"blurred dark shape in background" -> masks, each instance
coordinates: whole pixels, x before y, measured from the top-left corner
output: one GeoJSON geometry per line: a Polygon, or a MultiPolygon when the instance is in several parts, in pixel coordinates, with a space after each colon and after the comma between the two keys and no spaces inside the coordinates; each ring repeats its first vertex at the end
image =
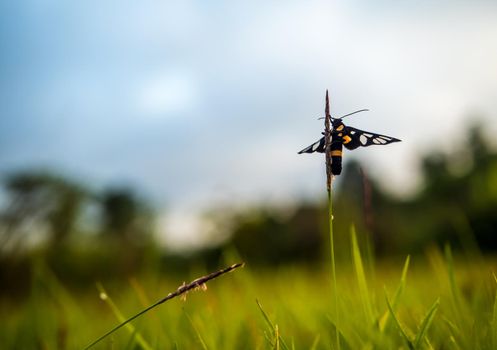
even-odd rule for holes
{"type": "Polygon", "coordinates": [[[153,239],[154,214],[146,203],[129,189],[123,188],[104,189],[101,193],[96,193],[68,179],[48,172],[23,171],[7,175],[4,180],[5,198],[0,218],[0,285],[4,288],[11,290],[22,288],[29,283],[33,264],[43,261],[54,271],[59,278],[83,285],[100,278],[120,277],[136,273],[144,266],[144,262],[159,258],[157,254],[158,250],[153,239]],[[97,209],[97,215],[86,217],[89,209],[97,209]]]}
{"type": "Polygon", "coordinates": [[[146,223],[146,218],[148,214],[144,204],[128,189],[112,189],[105,191],[101,198],[103,217],[102,234],[115,237],[123,241],[127,241],[131,239],[138,238],[139,243],[141,238],[151,229],[142,224],[144,219],[146,223]]]}
{"type": "Polygon", "coordinates": [[[153,238],[154,224],[153,212],[143,200],[131,190],[126,188],[111,188],[103,192],[99,199],[101,210],[101,221],[100,230],[101,240],[106,247],[113,247],[114,253],[115,263],[110,265],[116,265],[119,271],[118,275],[125,275],[129,273],[133,273],[145,257],[144,253],[152,253],[149,248],[154,246],[153,238]]]}
{"type": "MultiPolygon", "coordinates": [[[[452,153],[432,152],[422,158],[421,167],[423,186],[416,194],[408,198],[396,197],[379,184],[386,186],[388,182],[370,178],[356,161],[349,161],[346,165],[335,195],[334,204],[334,224],[337,256],[345,257],[349,255],[350,226],[354,225],[363,238],[363,243],[373,247],[375,255],[381,257],[410,254],[423,252],[427,245],[449,243],[454,247],[467,251],[497,252],[497,154],[484,139],[481,126],[476,125],[468,129],[467,139],[461,141],[452,153]]],[[[325,202],[313,204],[306,203],[297,207],[292,215],[280,221],[268,210],[237,219],[233,231],[233,243],[241,254],[249,261],[269,263],[279,263],[291,261],[322,262],[329,254],[325,202]]]]}
{"type": "MultiPolygon", "coordinates": [[[[240,212],[223,209],[216,218],[216,211],[211,209],[209,215],[220,230],[230,232],[220,245],[186,255],[175,254],[160,248],[154,238],[154,213],[150,206],[129,188],[112,188],[95,192],[63,177],[47,173],[25,171],[8,175],[3,181],[6,197],[1,211],[0,234],[0,293],[27,290],[33,265],[40,261],[46,262],[59,278],[73,285],[91,287],[96,279],[118,279],[141,272],[154,271],[177,273],[186,271],[195,266],[218,266],[225,251],[235,249],[243,260],[253,265],[306,264],[320,264],[330,255],[324,194],[313,203],[304,202],[290,208],[283,206],[278,208],[263,206],[240,212]],[[97,208],[99,220],[85,217],[84,212],[90,207],[97,208]],[[86,219],[97,225],[89,226],[81,225],[86,219]]],[[[336,247],[338,258],[349,255],[350,227],[354,223],[363,244],[369,244],[377,258],[422,252],[428,245],[449,243],[462,251],[496,253],[497,246],[497,153],[484,138],[481,124],[468,129],[467,140],[459,140],[451,154],[434,150],[420,159],[423,186],[409,198],[395,196],[384,187],[388,185],[387,179],[374,179],[367,175],[358,162],[349,160],[336,186],[334,205],[336,247]]]]}
{"type": "Polygon", "coordinates": [[[12,174],[5,179],[4,184],[7,194],[7,205],[2,214],[2,225],[1,246],[2,250],[8,249],[14,252],[24,248],[30,234],[40,234],[44,229],[48,231],[48,241],[51,246],[57,247],[63,243],[73,231],[75,223],[80,212],[82,203],[88,193],[81,186],[61,177],[47,173],[40,173],[26,171],[12,174]]]}
{"type": "Polygon", "coordinates": [[[325,236],[326,212],[321,205],[302,204],[288,217],[283,216],[275,210],[267,208],[236,216],[233,221],[235,223],[232,233],[232,240],[228,243],[233,245],[244,260],[254,264],[275,264],[309,262],[315,262],[322,254],[321,250],[324,246],[325,236]]]}

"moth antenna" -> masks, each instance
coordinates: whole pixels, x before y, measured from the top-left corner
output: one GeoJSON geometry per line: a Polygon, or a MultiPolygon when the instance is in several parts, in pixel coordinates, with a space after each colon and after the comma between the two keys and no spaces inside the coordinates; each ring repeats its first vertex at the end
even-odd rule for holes
{"type": "Polygon", "coordinates": [[[369,109],[361,109],[345,115],[339,118],[340,119],[342,119],[346,117],[360,112],[369,111],[369,109]]]}

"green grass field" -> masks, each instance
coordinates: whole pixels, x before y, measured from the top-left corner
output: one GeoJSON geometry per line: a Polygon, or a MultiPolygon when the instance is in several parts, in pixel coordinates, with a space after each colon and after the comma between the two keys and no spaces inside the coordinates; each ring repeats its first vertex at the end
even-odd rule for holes
{"type": "MultiPolygon", "coordinates": [[[[459,255],[453,259],[450,250],[428,249],[425,255],[379,261],[374,263],[356,248],[351,250],[350,259],[337,261],[338,310],[334,309],[335,300],[329,262],[324,262],[321,268],[286,267],[278,269],[259,268],[248,265],[209,282],[207,291],[188,292],[186,299],[175,298],[150,311],[97,344],[94,349],[335,349],[465,349],[497,349],[496,281],[493,275],[495,263],[478,255],[459,255]],[[335,334],[339,329],[339,345],[335,334]]],[[[84,292],[67,290],[48,269],[38,263],[32,282],[32,288],[27,299],[2,299],[0,311],[0,343],[2,349],[82,349],[121,321],[175,290],[183,283],[210,272],[199,268],[183,280],[153,271],[118,283],[101,281],[108,298],[103,298],[96,286],[84,292]]],[[[226,254],[226,266],[236,262],[235,254],[226,254]]]]}

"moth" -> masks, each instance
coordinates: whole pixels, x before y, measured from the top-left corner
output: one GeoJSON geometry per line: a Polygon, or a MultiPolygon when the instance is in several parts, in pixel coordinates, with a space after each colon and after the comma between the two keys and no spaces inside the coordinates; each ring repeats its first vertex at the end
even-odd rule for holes
{"type": "MultiPolygon", "coordinates": [[[[340,175],[342,168],[342,164],[343,146],[349,150],[353,150],[359,147],[367,147],[373,145],[385,145],[395,142],[399,142],[402,140],[396,138],[384,135],[361,130],[348,126],[343,123],[342,119],[350,115],[365,111],[368,109],[363,109],[345,115],[339,118],[331,118],[332,123],[330,149],[331,163],[331,171],[333,175],[340,175]]],[[[323,154],[326,150],[326,146],[325,135],[321,139],[300,151],[298,154],[319,152],[323,154]]]]}

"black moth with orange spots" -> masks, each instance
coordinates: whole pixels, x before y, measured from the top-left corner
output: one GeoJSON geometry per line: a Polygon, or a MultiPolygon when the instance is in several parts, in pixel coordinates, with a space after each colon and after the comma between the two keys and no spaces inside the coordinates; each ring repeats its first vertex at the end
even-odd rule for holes
{"type": "MultiPolygon", "coordinates": [[[[330,149],[331,163],[331,171],[333,175],[340,175],[342,168],[342,150],[344,145],[348,150],[353,150],[361,146],[365,147],[373,145],[384,145],[395,142],[399,142],[402,140],[388,136],[360,130],[343,124],[342,118],[331,118],[332,124],[330,149]]],[[[306,153],[312,153],[317,152],[324,153],[326,148],[325,136],[323,136],[320,140],[300,151],[299,154],[306,153]]],[[[361,110],[345,115],[347,116],[365,110],[361,110]]]]}

